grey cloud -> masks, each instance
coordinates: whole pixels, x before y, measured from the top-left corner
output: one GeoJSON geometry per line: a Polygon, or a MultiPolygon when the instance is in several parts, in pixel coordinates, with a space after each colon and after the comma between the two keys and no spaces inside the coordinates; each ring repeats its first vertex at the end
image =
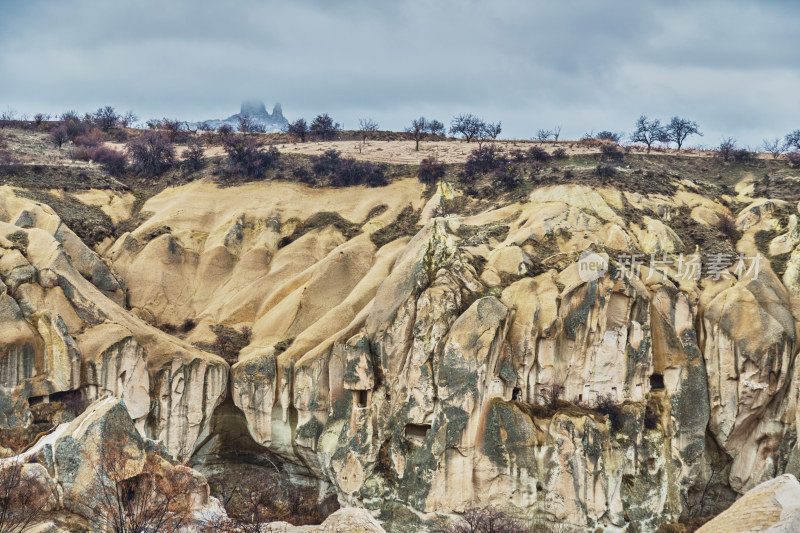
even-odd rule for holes
{"type": "Polygon", "coordinates": [[[236,110],[241,99],[254,97],[282,104],[289,119],[327,111],[346,126],[355,126],[358,117],[373,116],[386,128],[399,129],[421,114],[447,122],[452,115],[466,110],[503,123],[507,136],[527,138],[539,128],[562,124],[566,136],[577,137],[589,130],[627,131],[640,113],[666,118],[675,113],[697,119],[706,135],[697,141],[712,145],[728,134],[756,146],[764,136],[776,136],[798,127],[800,120],[793,96],[800,92],[796,46],[800,42],[799,7],[790,2],[599,2],[580,0],[562,2],[419,0],[388,2],[349,1],[265,2],[158,1],[124,2],[35,0],[3,6],[0,28],[0,106],[25,111],[90,110],[106,104],[134,110],[143,118],[171,116],[193,119],[227,116],[236,110]]]}

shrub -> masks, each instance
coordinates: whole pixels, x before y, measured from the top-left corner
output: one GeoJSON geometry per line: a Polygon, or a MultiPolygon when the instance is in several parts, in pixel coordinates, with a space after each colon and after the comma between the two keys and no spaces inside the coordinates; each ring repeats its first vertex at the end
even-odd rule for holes
{"type": "Polygon", "coordinates": [[[262,142],[256,137],[240,135],[232,135],[223,140],[223,148],[227,155],[227,170],[229,174],[234,174],[242,178],[253,178],[261,176],[279,160],[280,154],[273,145],[264,151],[262,142]]]}
{"type": "Polygon", "coordinates": [[[753,152],[746,148],[742,148],[734,151],[733,153],[733,157],[736,162],[744,164],[754,162],[757,158],[757,153],[753,152]]]}
{"type": "Polygon", "coordinates": [[[736,144],[734,138],[725,138],[721,143],[715,151],[715,155],[723,160],[723,161],[727,162],[731,159],[734,152],[736,148],[736,144]]]}
{"type": "Polygon", "coordinates": [[[99,130],[92,130],[77,136],[72,140],[76,146],[95,147],[100,146],[103,142],[103,138],[99,130]]]}
{"type": "Polygon", "coordinates": [[[331,149],[326,151],[320,156],[316,156],[312,157],[312,171],[318,176],[323,177],[327,177],[331,175],[339,165],[341,153],[337,150],[331,149]]]}
{"type": "Polygon", "coordinates": [[[461,173],[462,177],[470,181],[474,180],[478,175],[490,172],[502,166],[507,165],[508,161],[506,157],[499,148],[494,145],[486,145],[488,146],[478,148],[472,151],[465,164],[464,169],[461,173]]]}
{"type": "Polygon", "coordinates": [[[301,142],[305,142],[309,129],[307,122],[302,117],[294,122],[287,125],[286,127],[286,131],[288,134],[301,142]]]}
{"type": "Polygon", "coordinates": [[[385,166],[367,161],[357,161],[352,158],[341,159],[339,167],[332,177],[332,185],[339,187],[363,184],[372,187],[376,187],[386,185],[385,172],[385,166]]]}
{"type": "Polygon", "coordinates": [[[556,159],[564,159],[568,157],[566,150],[563,148],[559,147],[554,150],[552,156],[556,159]]]}
{"type": "Polygon", "coordinates": [[[164,172],[171,167],[174,162],[175,154],[174,148],[164,133],[160,132],[146,132],[128,142],[126,146],[134,170],[148,176],[157,176],[164,172]]]}
{"type": "Polygon", "coordinates": [[[0,531],[12,533],[21,532],[33,524],[44,519],[47,512],[57,498],[56,491],[50,488],[48,482],[31,473],[26,467],[22,460],[15,458],[9,458],[0,468],[0,531]]]}
{"type": "Polygon", "coordinates": [[[519,182],[519,175],[518,168],[511,165],[505,165],[503,166],[498,166],[493,173],[494,182],[499,183],[504,189],[511,189],[519,182]]]}
{"type": "Polygon", "coordinates": [[[717,230],[724,236],[733,242],[737,241],[739,239],[740,233],[732,216],[727,214],[720,214],[716,224],[717,230]]]}
{"type": "Polygon", "coordinates": [[[85,132],[87,128],[75,111],[68,111],[63,113],[60,118],[67,131],[69,139],[71,140],[85,132]]]}
{"type": "Polygon", "coordinates": [[[188,148],[183,155],[182,166],[186,172],[195,172],[201,170],[205,164],[204,151],[201,141],[196,139],[189,142],[188,148]]]}
{"type": "Polygon", "coordinates": [[[317,177],[328,181],[332,186],[341,187],[363,184],[372,187],[386,185],[385,172],[385,165],[372,163],[367,161],[357,161],[351,158],[341,158],[338,150],[327,150],[323,155],[312,157],[312,170],[317,177]]]}
{"type": "Polygon", "coordinates": [[[601,147],[600,156],[601,160],[608,161],[619,162],[623,160],[624,154],[617,145],[611,144],[606,144],[601,147]]]}
{"type": "Polygon", "coordinates": [[[649,403],[648,403],[645,410],[644,421],[644,425],[645,429],[649,430],[653,430],[658,428],[660,422],[660,418],[657,412],[652,409],[649,403]]]}
{"type": "Polygon", "coordinates": [[[612,431],[618,431],[623,428],[624,417],[620,405],[615,402],[610,395],[604,395],[597,398],[594,410],[599,413],[608,417],[612,431]]]}
{"type": "Polygon", "coordinates": [[[602,178],[606,178],[613,177],[616,173],[616,169],[612,165],[604,164],[598,164],[595,169],[595,174],[602,178]]]}
{"type": "Polygon", "coordinates": [[[520,149],[514,149],[509,152],[509,158],[515,162],[519,163],[524,162],[527,158],[526,152],[520,149]]]}
{"type": "Polygon", "coordinates": [[[225,359],[228,363],[232,364],[238,361],[239,352],[250,343],[251,335],[251,329],[246,326],[240,332],[233,328],[222,325],[213,325],[210,329],[216,336],[216,340],[212,343],[196,343],[196,346],[203,350],[216,354],[225,359]]]}
{"type": "Polygon", "coordinates": [[[122,174],[126,168],[127,160],[125,154],[111,148],[102,146],[94,149],[92,156],[92,160],[102,165],[107,172],[113,176],[118,176],[122,174]]]}
{"type": "Polygon", "coordinates": [[[309,184],[313,183],[314,179],[314,175],[307,167],[300,165],[295,165],[291,170],[292,176],[299,181],[303,183],[309,184]]]}
{"type": "Polygon", "coordinates": [[[220,125],[217,131],[223,139],[225,138],[233,133],[233,129],[230,125],[225,123],[225,124],[220,125]]]}
{"type": "Polygon", "coordinates": [[[791,168],[800,168],[800,152],[792,152],[786,155],[786,159],[791,168]]]}
{"type": "Polygon", "coordinates": [[[539,162],[544,163],[548,162],[551,158],[550,154],[542,148],[537,146],[534,146],[527,151],[527,159],[531,161],[539,162]]]}
{"type": "Polygon", "coordinates": [[[188,131],[184,129],[185,123],[177,119],[170,119],[166,117],[156,122],[156,128],[165,132],[170,142],[180,142],[184,141],[189,133],[188,131]]]}
{"type": "Polygon", "coordinates": [[[597,133],[594,137],[595,139],[600,140],[610,141],[616,144],[618,144],[621,138],[620,134],[616,133],[606,130],[597,133]]]}
{"type": "Polygon", "coordinates": [[[73,148],[70,156],[73,160],[88,161],[92,160],[94,154],[95,148],[87,146],[77,146],[73,148]]]}
{"type": "Polygon", "coordinates": [[[445,176],[446,167],[445,163],[434,160],[435,159],[425,158],[421,162],[418,172],[418,178],[421,183],[428,185],[432,185],[445,176]]]}

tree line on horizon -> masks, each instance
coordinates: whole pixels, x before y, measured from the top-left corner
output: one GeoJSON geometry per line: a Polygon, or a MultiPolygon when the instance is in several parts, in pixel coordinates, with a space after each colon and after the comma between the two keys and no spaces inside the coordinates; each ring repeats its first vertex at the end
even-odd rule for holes
{"type": "MultiPolygon", "coordinates": [[[[123,114],[117,112],[113,106],[105,106],[92,113],[85,113],[82,118],[74,111],[67,111],[54,119],[63,123],[51,132],[51,140],[58,147],[75,136],[75,129],[82,125],[96,128],[103,132],[108,132],[116,128],[131,128],[138,125],[142,129],[154,130],[200,132],[215,131],[224,135],[236,131],[230,125],[224,124],[215,130],[204,123],[194,124],[190,122],[167,118],[147,120],[144,125],[136,124],[138,118],[131,110],[123,114]]],[[[678,152],[682,149],[688,137],[694,135],[703,136],[696,121],[676,116],[664,123],[658,118],[651,119],[643,114],[636,120],[633,131],[628,135],[607,130],[585,134],[582,139],[607,140],[618,144],[627,138],[632,143],[644,145],[648,154],[655,144],[668,145],[674,143],[678,152]]],[[[283,131],[299,142],[305,142],[312,139],[319,141],[330,141],[338,138],[344,128],[327,113],[320,113],[309,123],[302,117],[286,125],[283,131]]],[[[471,113],[462,113],[452,118],[449,130],[450,135],[461,138],[467,142],[477,141],[479,145],[486,140],[496,140],[502,130],[502,122],[490,123],[471,113]]],[[[415,141],[415,149],[419,151],[419,143],[426,138],[445,139],[448,132],[444,124],[437,120],[428,120],[422,115],[403,130],[415,141]]],[[[789,151],[800,151],[800,128],[783,136],[763,140],[760,149],[776,158],[789,151]]],[[[359,127],[355,130],[364,144],[371,135],[380,131],[378,123],[371,118],[359,118],[359,127]]],[[[239,116],[237,131],[241,133],[265,133],[265,127],[246,114],[239,116]]],[[[558,125],[551,129],[539,129],[530,140],[559,142],[562,127],[558,125]]],[[[0,125],[29,122],[29,117],[25,113],[19,116],[11,109],[0,114],[0,125]]],[[[734,154],[737,150],[735,138],[723,138],[718,150],[726,154],[734,154]]],[[[51,114],[35,113],[31,122],[37,125],[52,119],[51,114]]]]}
{"type": "MultiPolygon", "coordinates": [[[[32,125],[48,131],[51,142],[59,149],[68,141],[74,145],[70,153],[72,158],[99,163],[110,175],[118,177],[128,170],[145,177],[155,177],[177,166],[189,174],[205,167],[204,144],[220,144],[227,155],[223,171],[227,179],[245,180],[260,176],[277,165],[280,155],[275,146],[267,146],[257,133],[263,133],[263,127],[246,115],[240,116],[237,129],[225,123],[215,130],[204,124],[193,124],[175,119],[148,120],[144,131],[129,133],[138,118],[132,111],[120,115],[111,105],[81,116],[70,110],[51,121],[48,115],[34,114],[32,125]],[[125,150],[121,151],[104,144],[107,139],[125,143],[125,150]],[[182,160],[177,162],[175,144],[186,144],[182,160]]],[[[313,157],[312,172],[304,168],[289,169],[296,179],[306,183],[325,183],[335,186],[364,184],[375,187],[385,183],[385,166],[344,157],[336,149],[313,157]]],[[[667,122],[641,115],[635,123],[633,132],[628,135],[605,130],[583,135],[582,141],[601,141],[617,146],[626,138],[632,142],[646,147],[648,154],[653,147],[674,144],[679,152],[691,135],[703,136],[696,121],[675,116],[667,122]]],[[[475,141],[480,151],[485,141],[495,141],[503,129],[501,122],[490,123],[475,115],[464,113],[453,117],[448,130],[442,122],[421,117],[414,119],[404,132],[419,151],[420,141],[446,139],[448,133],[469,143],[475,141]]],[[[303,117],[287,125],[285,131],[295,142],[328,141],[340,138],[343,128],[327,113],[321,113],[308,123],[303,117]]],[[[800,129],[781,137],[764,141],[761,149],[777,158],[788,151],[787,160],[792,167],[800,167],[800,129]]],[[[714,151],[724,161],[750,162],[757,155],[747,147],[737,147],[735,139],[727,138],[714,151]]],[[[362,147],[371,138],[378,138],[380,130],[375,119],[360,119],[356,133],[362,147]]],[[[561,126],[550,129],[540,129],[532,140],[559,142],[561,126]]],[[[443,172],[429,161],[420,170],[427,182],[443,172]]],[[[0,115],[0,126],[29,124],[8,112],[0,115]]]]}

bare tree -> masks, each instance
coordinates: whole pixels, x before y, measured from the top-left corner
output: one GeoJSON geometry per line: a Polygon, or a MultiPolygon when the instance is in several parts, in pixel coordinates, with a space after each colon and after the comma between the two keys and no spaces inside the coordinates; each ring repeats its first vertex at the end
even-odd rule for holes
{"type": "Polygon", "coordinates": [[[499,135],[502,131],[502,126],[500,121],[496,123],[488,123],[485,125],[484,132],[485,136],[495,141],[499,135]]]}
{"type": "Polygon", "coordinates": [[[441,122],[437,120],[430,120],[428,123],[429,130],[432,135],[439,135],[444,136],[446,133],[445,125],[441,122]]]}
{"type": "Polygon", "coordinates": [[[252,125],[252,120],[249,114],[243,114],[238,117],[238,131],[242,133],[246,133],[250,132],[250,129],[252,125]]]}
{"type": "Polygon", "coordinates": [[[132,127],[138,118],[133,111],[128,111],[121,117],[119,123],[123,128],[127,128],[132,127]]]}
{"type": "Polygon", "coordinates": [[[50,135],[50,139],[54,146],[61,149],[63,144],[69,140],[69,137],[66,126],[62,124],[51,130],[50,135]]]}
{"type": "Polygon", "coordinates": [[[412,126],[405,130],[413,135],[412,136],[416,144],[414,149],[419,152],[419,144],[421,140],[425,137],[430,130],[429,122],[424,117],[420,117],[412,121],[412,126]]]}
{"type": "Polygon", "coordinates": [[[647,145],[647,153],[650,153],[652,144],[656,142],[664,142],[668,140],[666,132],[659,119],[650,120],[645,115],[641,115],[636,122],[636,128],[630,137],[632,142],[641,143],[647,145]]]}
{"type": "Polygon", "coordinates": [[[675,142],[677,145],[677,150],[680,150],[687,137],[691,135],[697,135],[702,136],[702,133],[699,131],[697,122],[675,116],[671,118],[670,123],[666,125],[665,130],[667,142],[675,142]]]}
{"type": "Polygon", "coordinates": [[[553,137],[556,142],[559,140],[560,134],[562,129],[561,125],[556,125],[551,131],[553,137]]]}
{"type": "Polygon", "coordinates": [[[490,507],[482,508],[473,508],[469,509],[457,519],[439,531],[442,533],[523,533],[527,530],[518,522],[499,509],[490,507]]]}
{"type": "Polygon", "coordinates": [[[556,384],[549,384],[547,385],[541,385],[538,396],[544,405],[553,411],[558,408],[558,404],[564,393],[564,387],[556,384]]]}
{"type": "Polygon", "coordinates": [[[787,150],[789,149],[800,150],[800,128],[790,133],[785,136],[785,145],[787,150]]]}
{"type": "Polygon", "coordinates": [[[726,162],[730,160],[736,150],[736,141],[731,137],[723,139],[716,151],[716,155],[726,162]]]}
{"type": "Polygon", "coordinates": [[[359,134],[362,139],[362,143],[366,143],[367,136],[372,133],[377,132],[379,127],[377,122],[370,118],[365,119],[359,119],[359,134]]]}
{"type": "Polygon", "coordinates": [[[223,123],[218,127],[217,131],[222,139],[224,140],[225,139],[233,133],[233,129],[229,124],[225,123],[223,123]]]}
{"type": "Polygon", "coordinates": [[[549,130],[543,129],[539,129],[536,134],[536,138],[540,143],[544,143],[545,142],[552,136],[552,132],[549,130]]]}
{"type": "Polygon", "coordinates": [[[117,126],[121,118],[112,106],[106,106],[98,109],[92,116],[92,122],[103,131],[106,132],[117,126]]]}
{"type": "Polygon", "coordinates": [[[95,471],[97,482],[93,492],[78,504],[84,507],[86,518],[99,529],[113,533],[164,532],[179,532],[191,518],[191,493],[196,484],[191,471],[185,467],[168,465],[156,452],[145,452],[143,470],[135,474],[133,467],[141,458],[123,441],[117,440],[104,443],[99,448],[99,456],[93,466],[95,471]]]}
{"type": "Polygon", "coordinates": [[[766,153],[770,153],[773,157],[773,159],[777,159],[785,150],[784,144],[780,138],[775,138],[771,140],[763,139],[762,144],[762,148],[766,153]]]}
{"type": "Polygon", "coordinates": [[[468,144],[470,142],[481,134],[485,127],[485,122],[481,119],[471,114],[460,114],[451,121],[450,133],[456,135],[462,136],[468,144]]]}
{"type": "Polygon", "coordinates": [[[35,522],[43,518],[44,513],[48,506],[48,502],[51,498],[55,499],[55,495],[44,480],[37,480],[27,471],[23,463],[15,458],[7,458],[0,465],[0,533],[20,533],[35,522]]]}

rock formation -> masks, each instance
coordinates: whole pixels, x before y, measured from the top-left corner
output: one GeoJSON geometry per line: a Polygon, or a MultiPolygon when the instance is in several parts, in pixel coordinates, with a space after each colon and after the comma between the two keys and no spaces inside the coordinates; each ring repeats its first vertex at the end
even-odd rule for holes
{"type": "Polygon", "coordinates": [[[256,124],[264,127],[267,133],[281,132],[288,123],[282,112],[282,107],[280,103],[276,103],[271,114],[266,109],[264,102],[259,100],[244,100],[241,105],[240,112],[223,119],[210,119],[198,123],[198,125],[203,124],[213,129],[217,129],[224,124],[231,126],[234,130],[238,130],[240,117],[247,116],[256,124]]]}
{"type": "MultiPolygon", "coordinates": [[[[651,531],[682,518],[717,513],[750,491],[786,491],[763,482],[799,470],[797,397],[798,246],[795,206],[741,195],[734,239],[718,234],[717,220],[731,215],[729,198],[712,197],[687,180],[671,180],[664,191],[640,192],[583,183],[540,186],[513,201],[452,213],[460,192],[443,186],[430,199],[418,181],[405,179],[382,188],[316,189],[279,181],[222,188],[204,181],[167,189],[145,202],[137,227],[92,251],[47,206],[21,197],[8,185],[0,190],[0,398],[3,428],[30,424],[31,405],[77,390],[100,406],[126,405],[131,439],[161,441],[170,453],[203,468],[226,454],[266,454],[300,482],[335,492],[341,505],[365,509],[390,531],[418,531],[475,506],[501,506],[519,518],[563,524],[586,531],[651,531]],[[693,254],[700,245],[735,258],[715,274],[706,268],[697,277],[683,276],[676,258],[693,254]],[[251,332],[248,343],[230,363],[208,352],[220,327],[251,332]],[[755,258],[765,231],[772,232],[769,249],[787,259],[781,278],[767,255],[758,270],[738,268],[736,254],[755,258]],[[416,227],[384,242],[373,238],[409,211],[422,214],[416,227]],[[588,280],[581,270],[580,253],[591,249],[608,263],[608,270],[588,280]],[[634,252],[643,263],[635,271],[623,257],[634,252]],[[184,324],[181,335],[167,334],[184,324]]],[[[49,440],[55,468],[79,451],[85,430],[80,418],[49,440]]],[[[74,481],[60,478],[66,503],[88,483],[78,471],[74,481]]]]}

